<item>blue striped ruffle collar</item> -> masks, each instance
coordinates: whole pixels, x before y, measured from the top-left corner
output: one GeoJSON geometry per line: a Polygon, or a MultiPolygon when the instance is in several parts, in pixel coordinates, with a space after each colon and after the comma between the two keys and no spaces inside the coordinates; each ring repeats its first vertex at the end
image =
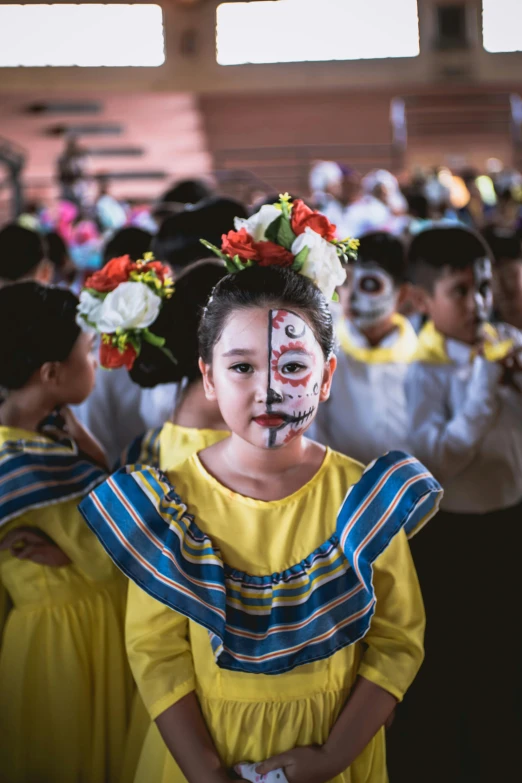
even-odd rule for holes
{"type": "Polygon", "coordinates": [[[441,486],[415,458],[393,451],[371,464],[357,483],[351,487],[338,514],[334,535],[308,557],[284,572],[258,577],[228,567],[209,537],[201,531],[165,475],[153,468],[132,465],[120,470],[83,500],[79,509],[118,567],[148,594],[208,629],[217,664],[222,668],[254,673],[277,674],[330,655],[362,638],[369,628],[376,600],[372,582],[372,564],[402,528],[411,536],[436,513],[442,494],[441,486]]]}
{"type": "Polygon", "coordinates": [[[83,497],[106,477],[106,471],[91,462],[79,452],[74,442],[68,439],[58,442],[35,435],[34,439],[26,438],[5,441],[0,448],[0,527],[25,512],[71,499],[83,497]]]}

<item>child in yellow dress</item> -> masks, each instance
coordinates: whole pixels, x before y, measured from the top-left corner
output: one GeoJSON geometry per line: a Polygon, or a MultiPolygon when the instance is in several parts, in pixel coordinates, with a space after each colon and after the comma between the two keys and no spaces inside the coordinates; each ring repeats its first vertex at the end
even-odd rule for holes
{"type": "Polygon", "coordinates": [[[200,362],[207,399],[216,402],[232,435],[190,457],[165,474],[148,466],[126,466],[82,501],[81,511],[115,561],[131,579],[127,619],[127,645],[134,676],[157,730],[148,732],[135,783],[172,783],[231,780],[235,764],[254,762],[260,775],[280,768],[290,783],[386,783],[384,724],[414,678],[423,658],[424,610],[405,532],[414,533],[436,510],[441,487],[416,460],[396,451],[376,461],[365,472],[360,464],[303,437],[321,402],[327,399],[335,366],[333,326],[327,299],[344,276],[338,257],[346,255],[346,246],[330,241],[332,227],[324,217],[284,198],[271,212],[264,208],[224,238],[222,253],[228,267],[241,273],[227,275],[215,288],[200,325],[200,362]]]}
{"type": "Polygon", "coordinates": [[[26,281],[0,289],[0,386],[7,390],[0,411],[0,585],[11,606],[3,631],[0,655],[0,762],[2,783],[105,783],[119,776],[125,742],[132,683],[126,660],[123,636],[125,582],[77,511],[78,500],[105,477],[103,452],[63,406],[81,401],[89,394],[93,381],[92,338],[82,333],[75,320],[78,300],[71,292],[26,281]],[[59,407],[69,433],[42,431],[40,423],[59,407]]]}

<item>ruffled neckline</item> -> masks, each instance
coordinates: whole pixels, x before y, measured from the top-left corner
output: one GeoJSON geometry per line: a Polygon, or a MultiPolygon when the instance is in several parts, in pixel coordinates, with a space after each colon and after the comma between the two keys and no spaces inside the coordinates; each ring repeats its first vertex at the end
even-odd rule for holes
{"type": "Polygon", "coordinates": [[[136,466],[120,470],[87,497],[79,509],[118,567],[151,596],[207,629],[218,667],[254,673],[276,674],[334,654],[339,649],[360,640],[369,628],[376,600],[372,582],[373,563],[402,528],[411,536],[436,513],[442,493],[440,485],[414,457],[393,451],[368,466],[360,480],[350,488],[338,513],[333,535],[300,562],[279,573],[254,576],[226,565],[211,538],[202,531],[188,509],[190,498],[182,499],[164,474],[152,468],[136,466]]]}

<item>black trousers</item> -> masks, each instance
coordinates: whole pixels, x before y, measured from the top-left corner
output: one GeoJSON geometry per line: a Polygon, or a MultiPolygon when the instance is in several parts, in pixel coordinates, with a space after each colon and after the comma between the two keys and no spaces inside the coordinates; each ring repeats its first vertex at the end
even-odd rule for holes
{"type": "Polygon", "coordinates": [[[410,543],[423,594],[427,618],[425,662],[404,701],[398,708],[395,722],[388,733],[388,766],[391,783],[498,783],[522,780],[522,545],[522,503],[515,507],[482,515],[440,512],[410,543]]]}

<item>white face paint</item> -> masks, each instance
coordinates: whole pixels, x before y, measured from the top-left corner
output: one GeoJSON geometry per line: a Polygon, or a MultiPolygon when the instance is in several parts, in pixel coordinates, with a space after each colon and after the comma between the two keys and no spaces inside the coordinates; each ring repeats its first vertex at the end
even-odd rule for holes
{"type": "Polygon", "coordinates": [[[295,313],[284,310],[270,310],[269,314],[268,333],[268,383],[266,405],[266,415],[256,419],[256,423],[267,428],[267,446],[272,448],[284,445],[308,428],[316,414],[318,405],[324,365],[322,350],[313,332],[306,322],[295,313]]]}
{"type": "Polygon", "coordinates": [[[395,288],[392,277],[375,264],[368,263],[363,265],[354,264],[353,269],[350,302],[351,321],[361,330],[372,326],[390,317],[396,310],[398,293],[395,288]]]}
{"type": "Polygon", "coordinates": [[[492,268],[490,260],[487,258],[477,259],[473,265],[474,289],[474,296],[476,315],[478,321],[485,323],[489,320],[493,306],[492,277],[492,268]]]}

